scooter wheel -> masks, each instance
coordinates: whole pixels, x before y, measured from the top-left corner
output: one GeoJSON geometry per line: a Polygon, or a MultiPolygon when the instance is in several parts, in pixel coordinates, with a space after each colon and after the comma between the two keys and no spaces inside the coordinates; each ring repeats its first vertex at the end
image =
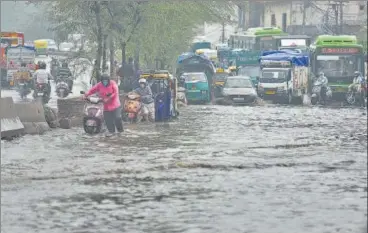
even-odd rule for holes
{"type": "Polygon", "coordinates": [[[90,126],[84,125],[84,131],[88,134],[92,135],[100,133],[101,129],[101,125],[94,126],[90,126]]]}

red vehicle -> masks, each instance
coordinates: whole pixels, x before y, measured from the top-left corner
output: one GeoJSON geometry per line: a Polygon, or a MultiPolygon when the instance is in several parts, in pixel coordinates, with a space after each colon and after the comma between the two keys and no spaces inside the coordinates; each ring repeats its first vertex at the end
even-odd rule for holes
{"type": "Polygon", "coordinates": [[[1,38],[1,43],[7,44],[11,46],[20,46],[18,45],[24,46],[24,33],[18,32],[1,32],[0,36],[1,38]]]}

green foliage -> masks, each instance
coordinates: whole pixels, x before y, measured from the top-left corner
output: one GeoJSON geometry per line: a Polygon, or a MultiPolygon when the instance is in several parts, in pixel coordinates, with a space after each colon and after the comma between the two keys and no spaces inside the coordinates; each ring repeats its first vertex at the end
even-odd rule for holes
{"type": "MultiPolygon", "coordinates": [[[[207,0],[195,1],[151,1],[124,0],[120,1],[113,1],[101,2],[101,16],[103,28],[103,33],[112,36],[117,49],[126,43],[127,54],[133,54],[136,49],[140,48],[141,61],[145,61],[152,64],[157,57],[167,64],[170,64],[173,59],[175,60],[178,54],[186,49],[195,35],[195,29],[204,22],[221,22],[227,19],[232,10],[230,4],[226,1],[211,1],[207,0]]],[[[95,14],[92,9],[94,2],[69,0],[62,0],[54,2],[43,3],[47,18],[53,25],[52,29],[56,32],[60,40],[66,40],[67,34],[74,33],[85,33],[91,42],[97,42],[97,30],[95,14]]]]}

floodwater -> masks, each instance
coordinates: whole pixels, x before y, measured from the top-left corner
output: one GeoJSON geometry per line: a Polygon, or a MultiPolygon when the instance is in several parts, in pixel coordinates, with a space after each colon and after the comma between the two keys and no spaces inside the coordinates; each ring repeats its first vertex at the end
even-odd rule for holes
{"type": "Polygon", "coordinates": [[[128,125],[123,136],[108,139],[98,136],[93,137],[85,135],[81,129],[64,130],[58,129],[41,136],[26,136],[13,141],[1,143],[1,185],[2,192],[1,215],[2,233],[38,232],[43,233],[65,232],[112,233],[130,232],[167,233],[175,232],[196,233],[295,233],[363,232],[366,225],[367,207],[367,117],[362,109],[343,109],[273,106],[257,107],[192,106],[182,109],[180,119],[172,123],[149,125],[128,125]]]}

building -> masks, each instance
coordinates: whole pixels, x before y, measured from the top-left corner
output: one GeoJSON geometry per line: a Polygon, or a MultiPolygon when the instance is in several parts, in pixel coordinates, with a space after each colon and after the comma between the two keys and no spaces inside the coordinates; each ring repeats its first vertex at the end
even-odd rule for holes
{"type": "Polygon", "coordinates": [[[340,6],[340,1],[335,2],[331,1],[286,1],[280,0],[280,1],[249,3],[245,13],[246,17],[244,30],[250,27],[262,26],[267,27],[276,26],[290,33],[297,34],[321,34],[325,33],[334,34],[338,34],[342,33],[347,34],[352,34],[354,30],[359,30],[362,25],[366,25],[367,17],[367,2],[348,1],[344,2],[340,6]],[[341,7],[342,9],[342,19],[341,16],[341,7]],[[341,27],[341,19],[342,23],[343,27],[341,27]]]}

